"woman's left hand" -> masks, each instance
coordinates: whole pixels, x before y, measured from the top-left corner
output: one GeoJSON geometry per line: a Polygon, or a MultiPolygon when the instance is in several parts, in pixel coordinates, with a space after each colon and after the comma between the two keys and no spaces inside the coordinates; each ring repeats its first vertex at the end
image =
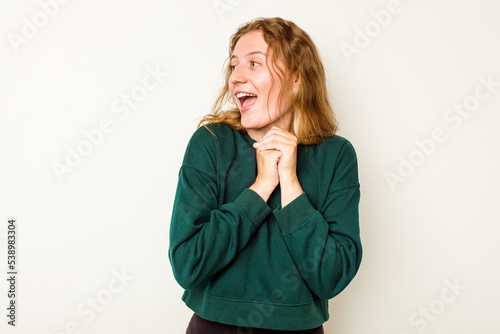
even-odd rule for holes
{"type": "Polygon", "coordinates": [[[298,180],[296,171],[297,161],[297,151],[298,139],[291,133],[275,126],[273,126],[265,135],[264,137],[253,145],[256,150],[264,151],[267,150],[276,150],[281,152],[281,156],[278,162],[278,174],[281,190],[281,207],[283,208],[300,195],[303,191],[298,180]]]}
{"type": "Polygon", "coordinates": [[[261,151],[270,150],[279,150],[282,154],[278,164],[278,173],[280,178],[289,178],[293,177],[296,178],[297,150],[298,141],[295,135],[278,127],[274,126],[265,134],[265,136],[253,145],[254,148],[261,151]]]}

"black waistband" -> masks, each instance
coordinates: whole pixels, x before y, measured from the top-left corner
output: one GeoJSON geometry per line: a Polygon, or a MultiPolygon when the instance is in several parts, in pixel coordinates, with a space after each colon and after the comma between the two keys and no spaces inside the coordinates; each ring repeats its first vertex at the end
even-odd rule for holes
{"type": "Polygon", "coordinates": [[[324,334],[323,326],[311,329],[299,331],[286,331],[266,329],[254,328],[235,326],[219,323],[207,320],[198,316],[197,314],[193,314],[191,320],[187,329],[186,334],[283,334],[287,333],[300,334],[324,334]]]}

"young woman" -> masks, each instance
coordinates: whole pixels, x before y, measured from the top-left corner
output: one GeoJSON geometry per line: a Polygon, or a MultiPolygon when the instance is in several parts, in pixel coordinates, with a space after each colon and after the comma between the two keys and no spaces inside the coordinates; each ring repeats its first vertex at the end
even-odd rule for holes
{"type": "Polygon", "coordinates": [[[324,69],[314,43],[307,34],[293,23],[279,18],[253,20],[242,26],[231,38],[225,84],[210,114],[204,117],[188,145],[180,172],[171,222],[169,256],[175,278],[184,289],[183,301],[195,312],[187,330],[187,334],[208,333],[323,333],[322,324],[329,319],[328,301],[343,290],[354,277],[360,265],[362,252],[359,230],[358,208],[360,196],[356,154],[351,142],[335,134],[337,126],[327,93],[324,69]],[[231,108],[223,108],[229,103],[233,104],[231,108]]]}

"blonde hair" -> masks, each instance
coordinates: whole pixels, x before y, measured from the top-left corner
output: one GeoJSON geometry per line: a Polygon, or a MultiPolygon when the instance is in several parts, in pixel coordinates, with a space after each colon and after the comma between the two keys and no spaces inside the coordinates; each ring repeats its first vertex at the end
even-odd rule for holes
{"type": "Polygon", "coordinates": [[[292,22],[279,18],[259,18],[242,25],[230,39],[229,55],[225,71],[225,84],[221,89],[213,106],[210,114],[204,116],[199,123],[198,127],[213,123],[225,123],[235,130],[244,132],[245,128],[241,125],[239,108],[235,107],[226,110],[222,108],[229,102],[234,102],[228,85],[231,74],[231,65],[230,60],[239,39],[245,34],[252,31],[262,31],[264,40],[272,51],[271,61],[274,68],[278,69],[280,77],[283,83],[278,97],[279,103],[285,89],[289,89],[290,85],[288,78],[298,75],[298,86],[292,95],[292,119],[291,130],[302,144],[316,144],[335,133],[338,126],[327,92],[325,72],[318,52],[315,45],[307,33],[292,22]],[[277,59],[282,61],[287,73],[283,73],[277,65],[277,59]]]}

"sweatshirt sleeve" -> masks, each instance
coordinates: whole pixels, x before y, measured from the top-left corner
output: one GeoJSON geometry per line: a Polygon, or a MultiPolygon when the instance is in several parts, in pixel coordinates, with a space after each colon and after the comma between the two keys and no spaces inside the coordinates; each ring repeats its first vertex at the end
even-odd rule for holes
{"type": "Polygon", "coordinates": [[[359,212],[360,188],[358,179],[357,158],[353,147],[350,142],[346,141],[339,152],[331,184],[329,186],[326,201],[319,208],[315,208],[311,203],[305,191],[282,209],[274,210],[274,214],[286,244],[301,277],[306,283],[311,291],[323,300],[328,300],[338,294],[348,285],[355,275],[361,263],[362,251],[359,227],[359,212]]]}
{"type": "Polygon", "coordinates": [[[184,289],[189,290],[205,285],[213,276],[231,262],[240,251],[246,246],[257,229],[271,210],[265,201],[256,193],[246,187],[233,202],[218,206],[218,187],[214,171],[210,172],[211,165],[215,168],[216,164],[210,163],[210,153],[212,153],[207,140],[193,142],[193,138],[188,148],[179,176],[172,214],[170,229],[169,257],[175,278],[184,289]],[[196,152],[191,152],[194,144],[196,152]],[[200,168],[195,167],[200,162],[200,168]]]}

